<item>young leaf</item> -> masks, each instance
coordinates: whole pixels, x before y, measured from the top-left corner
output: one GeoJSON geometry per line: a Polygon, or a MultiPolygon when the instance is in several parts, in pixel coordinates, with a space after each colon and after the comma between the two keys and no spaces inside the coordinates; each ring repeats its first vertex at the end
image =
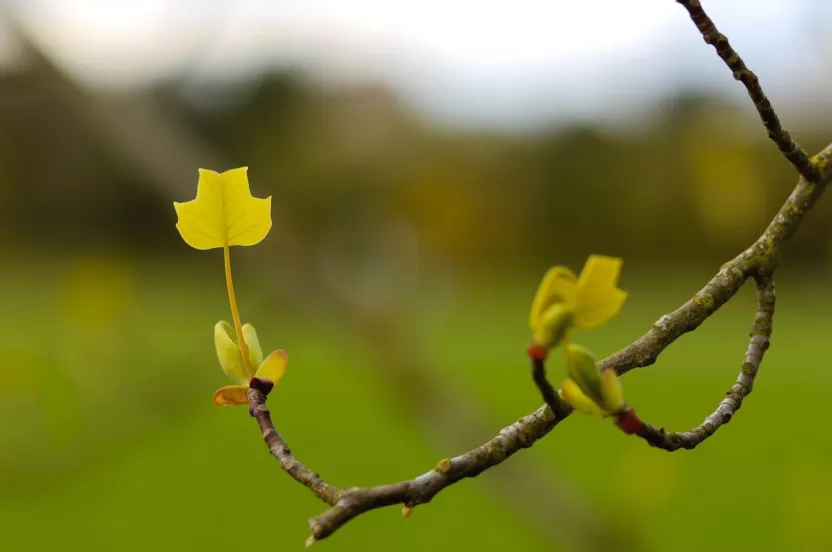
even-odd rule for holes
{"type": "Polygon", "coordinates": [[[620,258],[597,255],[591,255],[586,262],[578,279],[575,312],[574,327],[587,329],[597,327],[605,323],[619,313],[628,295],[617,287],[622,262],[620,258]]]}
{"type": "Polygon", "coordinates": [[[530,313],[529,322],[530,329],[534,332],[538,330],[544,312],[553,305],[559,303],[565,303],[571,306],[574,301],[574,297],[576,293],[576,284],[577,278],[573,271],[563,266],[556,266],[547,271],[534,297],[530,313]]]}
{"type": "Polygon", "coordinates": [[[247,393],[249,388],[245,385],[231,385],[218,389],[214,394],[213,399],[214,405],[218,406],[243,405],[248,403],[247,393]]]}
{"type": "Polygon", "coordinates": [[[257,371],[256,376],[267,379],[276,384],[281,380],[286,371],[288,359],[284,350],[277,350],[268,355],[260,366],[257,371]]]}
{"type": "Polygon", "coordinates": [[[223,370],[230,379],[239,384],[247,384],[249,379],[246,373],[239,346],[233,341],[234,331],[232,326],[226,322],[222,321],[216,324],[214,328],[214,338],[216,351],[219,362],[223,370]]]}
{"type": "Polygon", "coordinates": [[[248,246],[258,243],[264,239],[271,227],[271,197],[263,199],[253,197],[250,192],[247,176],[247,167],[228,170],[221,174],[210,170],[200,169],[196,199],[188,202],[174,204],[178,217],[177,228],[185,242],[193,248],[203,250],[237,245],[248,246]]]}

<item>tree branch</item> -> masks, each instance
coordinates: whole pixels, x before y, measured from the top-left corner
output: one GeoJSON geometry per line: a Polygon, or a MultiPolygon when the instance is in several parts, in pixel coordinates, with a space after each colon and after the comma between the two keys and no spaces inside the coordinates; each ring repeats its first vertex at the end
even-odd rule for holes
{"type": "MultiPolygon", "coordinates": [[[[329,285],[316,294],[320,297],[326,293],[327,304],[341,305],[340,314],[371,349],[372,355],[369,369],[389,386],[397,405],[412,413],[434,449],[441,451],[458,450],[460,441],[470,446],[477,444],[476,436],[489,435],[497,425],[473,404],[466,404],[457,394],[431,375],[417,344],[409,343],[393,300],[367,308],[329,285]]],[[[488,477],[477,480],[480,488],[511,511],[525,526],[545,540],[549,546],[576,552],[606,551],[613,545],[620,552],[636,549],[635,534],[632,527],[610,522],[614,514],[596,507],[594,499],[568,482],[568,476],[550,463],[544,465],[533,456],[518,456],[488,477]]],[[[309,277],[306,282],[314,282],[315,278],[309,277]]]]}
{"type": "Polygon", "coordinates": [[[754,381],[765,352],[769,347],[775,303],[775,288],[773,278],[757,278],[757,310],[754,323],[751,330],[749,343],[741,370],[735,383],[713,413],[708,416],[699,426],[684,432],[667,432],[663,429],[644,423],[640,431],[635,434],[644,439],[652,446],[672,452],[681,448],[693,449],[715,433],[723,425],[729,422],[742,405],[743,399],[752,392],[754,381]]]}
{"type": "Polygon", "coordinates": [[[661,317],[647,333],[625,348],[600,362],[601,369],[614,368],[621,375],[633,369],[652,365],[664,349],[682,335],[695,329],[732,297],[748,277],[755,274],[770,275],[779,266],[783,252],[805,216],[824,192],[826,185],[832,177],[832,143],[812,159],[820,171],[820,180],[817,184],[800,177],[797,185],[761,236],[748,248],[739,255],[721,267],[720,271],[691,299],[674,311],[661,317]]]}
{"type": "Polygon", "coordinates": [[[484,444],[456,457],[440,460],[433,469],[413,479],[370,488],[354,488],[345,490],[336,504],[329,510],[309,520],[312,533],[308,544],[324,538],[358,515],[370,510],[395,504],[402,504],[409,509],[428,502],[443,489],[463,479],[474,477],[486,470],[501,463],[517,452],[528,447],[548,433],[572,411],[567,407],[555,413],[545,404],[531,414],[502,429],[499,434],[484,444]]]}
{"type": "Polygon", "coordinates": [[[271,381],[262,386],[263,379],[254,378],[248,392],[249,408],[250,415],[256,419],[260,428],[262,436],[270,452],[279,462],[282,468],[297,481],[307,487],[321,500],[333,506],[337,503],[341,495],[341,490],[325,482],[321,477],[294,458],[289,447],[278,432],[271,419],[270,411],[265,404],[266,396],[271,389],[271,381]]]}
{"type": "MultiPolygon", "coordinates": [[[[765,231],[751,246],[725,265],[695,296],[673,312],[661,317],[646,334],[627,347],[598,363],[600,369],[614,369],[621,375],[635,368],[652,365],[664,349],[684,334],[695,329],[729,300],[750,276],[758,281],[758,310],[744,364],[737,382],[715,411],[699,426],[687,432],[668,434],[650,426],[648,443],[667,449],[693,448],[731,419],[749,393],[769,340],[775,297],[772,276],[789,241],[832,177],[832,143],[811,160],[782,127],[756,76],[749,70],[703,10],[698,0],[676,0],[685,7],[707,43],[712,44],[717,52],[747,89],[771,138],[801,174],[798,184],[765,231]]],[[[339,489],[326,483],[320,476],[296,460],[274,426],[265,402],[269,388],[254,381],[248,395],[251,415],[255,417],[271,454],[279,460],[282,468],[332,508],[308,521],[312,532],[307,545],[326,537],[355,517],[370,510],[395,504],[404,504],[406,514],[416,505],[427,503],[443,489],[465,478],[474,477],[541,439],[572,412],[561,400],[547,400],[552,406],[545,405],[502,430],[496,437],[464,454],[439,461],[433,469],[413,479],[376,487],[339,489]]],[[[545,383],[545,372],[535,364],[532,374],[545,383]]],[[[545,395],[552,386],[538,384],[545,395]]]]}
{"type": "Polygon", "coordinates": [[[727,37],[718,31],[713,22],[703,9],[699,0],[675,0],[687,10],[693,22],[702,35],[706,43],[712,45],[719,56],[732,71],[735,79],[741,81],[747,90],[767,131],[769,137],[803,177],[815,183],[820,177],[820,172],[804,150],[796,143],[782,126],[769,100],[761,88],[758,77],[750,70],[730,44],[727,37]]]}
{"type": "MultiPolygon", "coordinates": [[[[249,393],[250,411],[257,420],[269,450],[292,477],[312,490],[314,494],[331,506],[329,510],[309,520],[311,534],[307,545],[328,536],[353,518],[367,511],[395,504],[403,504],[407,510],[428,502],[441,491],[460,480],[476,476],[544,437],[561,421],[571,413],[571,409],[561,401],[556,413],[546,405],[502,430],[496,437],[464,454],[439,461],[433,469],[413,479],[375,487],[339,489],[328,484],[294,458],[272,423],[265,401],[265,392],[253,388],[249,393]]],[[[747,278],[753,276],[768,285],[759,300],[760,322],[756,339],[752,337],[747,362],[759,365],[764,347],[762,339],[770,329],[769,311],[773,312],[774,287],[769,276],[779,264],[783,250],[806,214],[820,197],[832,176],[832,143],[814,158],[822,172],[818,184],[802,178],[763,234],[749,248],[729,262],[690,300],[673,312],[662,317],[646,334],[624,349],[599,362],[600,369],[614,369],[620,374],[654,363],[662,351],[681,336],[697,327],[733,296],[747,278]]],[[[721,403],[713,417],[719,416],[721,425],[739,408],[739,401],[733,400],[728,406],[721,403]]],[[[747,368],[738,380],[740,384],[750,383],[751,373],[747,368]]],[[[744,391],[743,397],[750,392],[750,388],[744,391]]]]}

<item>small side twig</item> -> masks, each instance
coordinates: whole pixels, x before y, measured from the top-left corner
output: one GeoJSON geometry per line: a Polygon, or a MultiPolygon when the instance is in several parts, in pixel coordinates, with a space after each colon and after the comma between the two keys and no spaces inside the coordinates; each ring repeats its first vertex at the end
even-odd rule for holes
{"type": "Polygon", "coordinates": [[[732,71],[735,79],[740,81],[745,87],[767,131],[769,137],[803,177],[812,182],[817,182],[820,178],[820,172],[807,153],[791,137],[788,131],[783,128],[769,100],[763,91],[756,74],[750,70],[730,44],[728,38],[720,32],[701,6],[700,0],[675,0],[688,11],[691,19],[707,43],[713,46],[719,56],[732,71]]]}
{"type": "Polygon", "coordinates": [[[327,483],[315,472],[308,468],[294,457],[289,447],[280,435],[271,419],[270,411],[266,405],[266,396],[271,387],[270,383],[264,386],[258,384],[258,378],[253,378],[251,387],[248,392],[249,408],[250,415],[257,420],[262,436],[270,452],[279,462],[282,468],[297,481],[311,490],[316,496],[329,505],[334,506],[338,501],[342,493],[340,489],[327,483]]]}
{"type": "Polygon", "coordinates": [[[754,323],[751,330],[749,343],[741,370],[735,383],[715,410],[698,426],[685,432],[667,432],[662,428],[657,428],[647,423],[641,423],[640,430],[634,433],[642,438],[652,446],[672,452],[681,448],[693,449],[715,433],[722,425],[727,424],[741,407],[745,397],[752,392],[754,381],[765,352],[769,347],[776,296],[773,278],[757,278],[757,310],[754,323]]]}
{"type": "Polygon", "coordinates": [[[533,380],[538,388],[545,403],[555,414],[562,418],[567,416],[572,410],[570,406],[564,401],[560,397],[546,377],[545,362],[542,358],[531,358],[533,380]]]}

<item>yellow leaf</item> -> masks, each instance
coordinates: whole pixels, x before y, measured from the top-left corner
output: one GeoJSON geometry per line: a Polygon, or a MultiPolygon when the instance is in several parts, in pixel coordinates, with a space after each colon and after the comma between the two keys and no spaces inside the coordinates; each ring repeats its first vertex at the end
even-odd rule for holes
{"type": "Polygon", "coordinates": [[[561,397],[574,408],[591,415],[599,416],[603,416],[603,413],[593,400],[588,397],[580,388],[577,383],[570,379],[563,382],[560,392],[561,397]]]}
{"type": "Polygon", "coordinates": [[[538,331],[544,312],[552,305],[558,303],[564,303],[571,304],[574,299],[576,289],[575,284],[577,278],[573,271],[563,266],[556,266],[547,271],[534,297],[530,313],[529,324],[532,331],[538,331]]]}
{"type": "Polygon", "coordinates": [[[249,388],[245,385],[232,385],[218,389],[214,394],[213,401],[216,406],[223,406],[248,404],[247,393],[249,388]]]}
{"type": "Polygon", "coordinates": [[[271,227],[271,197],[263,199],[253,197],[250,193],[246,167],[230,170],[220,174],[210,170],[200,169],[196,199],[183,203],[173,202],[178,216],[177,228],[185,242],[192,247],[203,250],[228,246],[249,246],[258,243],[264,239],[271,227]]]}
{"type": "Polygon", "coordinates": [[[276,384],[281,380],[286,371],[288,359],[284,350],[277,350],[268,355],[257,371],[256,376],[268,379],[276,384]]]}
{"type": "Polygon", "coordinates": [[[593,328],[601,325],[616,315],[621,309],[628,293],[618,289],[617,285],[622,263],[620,258],[592,255],[588,259],[577,281],[577,291],[575,299],[575,318],[573,323],[576,327],[585,328],[593,328]]]}

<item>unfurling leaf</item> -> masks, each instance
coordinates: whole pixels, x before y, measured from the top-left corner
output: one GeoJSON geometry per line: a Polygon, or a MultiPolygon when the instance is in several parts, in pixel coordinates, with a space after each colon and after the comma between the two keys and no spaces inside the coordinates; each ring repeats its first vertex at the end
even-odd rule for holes
{"type": "Polygon", "coordinates": [[[242,324],[242,334],[248,349],[251,366],[256,367],[261,365],[263,361],[263,354],[256,331],[253,325],[249,323],[242,324]]]}
{"type": "MultiPolygon", "coordinates": [[[[227,322],[221,321],[214,326],[214,340],[218,359],[223,370],[233,382],[240,384],[247,384],[250,378],[245,369],[240,349],[233,326],[227,322]]],[[[250,364],[255,368],[262,363],[262,353],[255,329],[251,324],[246,323],[242,327],[242,333],[248,349],[250,364]]]]}
{"type": "Polygon", "coordinates": [[[241,353],[238,345],[234,339],[234,331],[232,326],[224,321],[219,321],[214,328],[214,339],[217,356],[222,369],[231,380],[239,384],[244,384],[249,381],[244,366],[241,353]]]}
{"type": "MultiPolygon", "coordinates": [[[[259,366],[253,379],[246,378],[243,370],[239,348],[230,339],[227,332],[230,327],[227,323],[221,322],[215,326],[215,336],[219,336],[219,343],[221,342],[228,352],[228,356],[235,359],[232,372],[241,376],[232,379],[241,383],[223,387],[216,391],[213,397],[214,404],[218,406],[241,405],[249,403],[247,393],[250,388],[259,389],[267,394],[282,378],[286,371],[288,359],[284,350],[277,350],[268,355],[259,366]],[[262,386],[264,380],[268,381],[268,389],[262,386]]],[[[231,376],[228,369],[223,364],[223,369],[231,376]]],[[[250,342],[250,350],[255,348],[250,342]]],[[[219,355],[220,348],[218,343],[217,347],[219,355]]],[[[220,356],[221,365],[224,361],[220,356]]],[[[259,350],[259,344],[257,344],[258,354],[259,350]]]]}
{"type": "Polygon", "coordinates": [[[601,378],[596,366],[596,361],[590,352],[582,346],[571,344],[566,347],[564,351],[566,359],[566,369],[569,376],[587,396],[600,406],[604,403],[601,387],[601,378]]]}
{"type": "Polygon", "coordinates": [[[618,258],[596,255],[591,255],[587,260],[578,279],[575,301],[575,315],[574,326],[580,328],[592,328],[602,325],[615,316],[621,309],[628,295],[617,286],[622,264],[622,259],[618,258]]]}
{"type": "Polygon", "coordinates": [[[573,311],[560,303],[552,305],[545,310],[540,318],[537,330],[534,334],[534,343],[548,349],[550,349],[558,346],[566,336],[573,319],[573,311]]]}
{"type": "Polygon", "coordinates": [[[548,270],[541,283],[533,300],[529,318],[529,326],[533,333],[532,345],[529,349],[529,355],[544,359],[548,350],[556,347],[567,338],[570,328],[594,328],[606,322],[620,311],[627,297],[627,293],[619,289],[617,285],[622,263],[620,258],[597,255],[590,255],[579,277],[567,267],[557,266],[548,270]]]}
{"type": "Polygon", "coordinates": [[[262,363],[256,373],[256,377],[265,378],[276,384],[281,380],[286,370],[288,360],[285,351],[281,350],[277,350],[267,356],[262,363]]]}
{"type": "Polygon", "coordinates": [[[214,394],[213,401],[216,406],[242,405],[248,403],[247,393],[249,388],[247,385],[232,385],[218,389],[214,394]]]}
{"type": "Polygon", "coordinates": [[[619,378],[614,370],[608,369],[601,373],[597,370],[596,362],[591,353],[581,346],[570,344],[564,348],[567,364],[567,372],[571,378],[562,384],[561,393],[562,397],[575,408],[591,414],[600,414],[604,416],[616,414],[626,408],[619,378]]]}
{"type": "Polygon", "coordinates": [[[576,277],[571,269],[561,266],[556,266],[547,271],[534,297],[530,313],[529,322],[530,329],[534,332],[539,327],[544,313],[552,306],[556,304],[571,304],[575,295],[576,277]]]}

